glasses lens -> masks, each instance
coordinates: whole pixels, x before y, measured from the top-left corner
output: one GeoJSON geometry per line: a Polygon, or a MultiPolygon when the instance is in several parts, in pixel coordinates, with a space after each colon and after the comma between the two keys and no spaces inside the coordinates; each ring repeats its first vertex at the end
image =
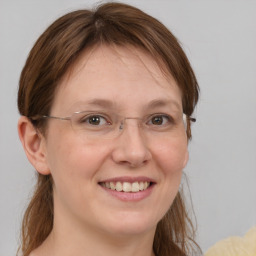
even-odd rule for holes
{"type": "Polygon", "coordinates": [[[155,138],[160,139],[160,138],[167,139],[169,138],[182,128],[184,130],[184,125],[181,117],[176,120],[170,116],[165,114],[156,114],[148,116],[142,119],[130,117],[124,118],[118,115],[114,114],[99,113],[97,112],[84,111],[74,113],[71,117],[71,121],[73,129],[77,132],[84,138],[88,140],[97,140],[99,141],[104,140],[113,139],[119,136],[125,128],[127,126],[135,127],[140,129],[141,135],[146,136],[151,140],[155,138]]]}
{"type": "Polygon", "coordinates": [[[92,140],[99,139],[97,140],[106,139],[111,139],[117,136],[118,132],[118,121],[116,117],[112,115],[108,115],[99,113],[85,111],[83,112],[78,112],[73,114],[71,118],[72,125],[73,129],[79,132],[80,134],[88,139],[94,139],[92,140]]]}

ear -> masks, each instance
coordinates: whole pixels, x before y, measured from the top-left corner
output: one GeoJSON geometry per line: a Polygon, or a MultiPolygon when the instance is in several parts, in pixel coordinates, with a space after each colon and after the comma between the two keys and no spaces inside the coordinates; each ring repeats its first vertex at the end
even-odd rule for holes
{"type": "Polygon", "coordinates": [[[34,167],[40,174],[46,175],[50,174],[50,171],[47,163],[45,139],[43,135],[37,130],[35,128],[27,117],[23,116],[19,118],[18,125],[18,132],[20,140],[22,144],[27,157],[30,162],[34,167]]]}

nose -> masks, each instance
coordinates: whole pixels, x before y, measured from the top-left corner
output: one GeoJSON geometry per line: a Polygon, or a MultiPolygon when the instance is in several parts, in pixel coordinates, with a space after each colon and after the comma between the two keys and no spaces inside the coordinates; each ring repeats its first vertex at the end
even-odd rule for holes
{"type": "Polygon", "coordinates": [[[139,167],[147,163],[152,157],[151,153],[147,145],[145,137],[144,137],[140,128],[136,120],[126,120],[125,125],[122,129],[122,132],[118,138],[116,138],[116,142],[115,147],[112,154],[112,157],[115,162],[119,164],[126,165],[132,168],[139,167]]]}

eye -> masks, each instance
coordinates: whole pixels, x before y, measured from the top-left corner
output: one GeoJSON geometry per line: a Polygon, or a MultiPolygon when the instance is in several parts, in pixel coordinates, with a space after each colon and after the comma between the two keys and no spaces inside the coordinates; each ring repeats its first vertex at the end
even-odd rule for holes
{"type": "Polygon", "coordinates": [[[97,126],[109,125],[111,123],[109,122],[108,122],[106,118],[100,115],[87,115],[83,117],[80,121],[81,123],[85,123],[90,125],[97,126]]]}
{"type": "Polygon", "coordinates": [[[166,125],[167,124],[171,122],[172,120],[172,118],[171,117],[167,115],[159,114],[160,115],[156,115],[152,116],[148,122],[149,125],[160,126],[166,125]]]}

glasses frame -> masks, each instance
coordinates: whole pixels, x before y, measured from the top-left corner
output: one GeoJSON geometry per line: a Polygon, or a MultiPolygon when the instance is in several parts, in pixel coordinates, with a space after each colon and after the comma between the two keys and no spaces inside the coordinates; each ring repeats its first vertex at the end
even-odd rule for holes
{"type": "MultiPolygon", "coordinates": [[[[65,117],[61,117],[49,115],[36,115],[29,118],[33,121],[36,121],[42,119],[53,119],[65,121],[70,121],[71,125],[73,128],[74,129],[72,121],[72,117],[76,114],[79,114],[87,112],[88,111],[76,111],[78,112],[74,112],[72,115],[65,117]]],[[[122,117],[122,119],[120,121],[119,129],[120,131],[123,130],[124,126],[125,120],[129,119],[133,119],[142,120],[142,118],[136,117],[122,117]]],[[[196,118],[192,117],[190,117],[184,113],[183,114],[183,122],[185,126],[186,131],[187,129],[187,120],[189,120],[191,122],[196,122],[196,118]]]]}

